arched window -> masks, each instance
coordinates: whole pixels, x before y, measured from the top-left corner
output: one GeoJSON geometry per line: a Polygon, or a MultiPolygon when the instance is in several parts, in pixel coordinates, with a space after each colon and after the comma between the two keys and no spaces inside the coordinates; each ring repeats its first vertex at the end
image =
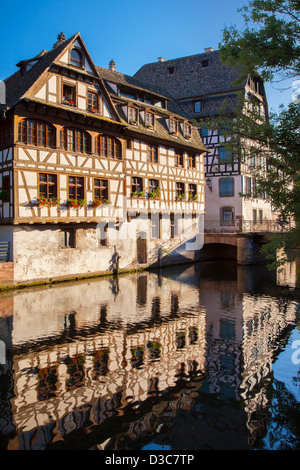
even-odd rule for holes
{"type": "Polygon", "coordinates": [[[71,50],[70,57],[70,63],[78,67],[82,67],[83,66],[82,61],[82,56],[81,52],[77,49],[76,50],[75,48],[71,50]]]}
{"type": "Polygon", "coordinates": [[[119,140],[113,137],[108,136],[104,135],[98,135],[95,139],[95,153],[98,155],[107,157],[111,158],[120,159],[122,158],[121,153],[121,144],[119,140]]]}
{"type": "Polygon", "coordinates": [[[62,128],[60,134],[60,148],[65,150],[74,152],[79,153],[91,153],[91,139],[90,135],[86,132],[81,130],[69,128],[62,128]]]}
{"type": "Polygon", "coordinates": [[[56,146],[56,132],[54,127],[50,124],[41,121],[37,121],[32,119],[24,119],[19,122],[18,131],[18,140],[24,144],[55,148],[56,146]]]}

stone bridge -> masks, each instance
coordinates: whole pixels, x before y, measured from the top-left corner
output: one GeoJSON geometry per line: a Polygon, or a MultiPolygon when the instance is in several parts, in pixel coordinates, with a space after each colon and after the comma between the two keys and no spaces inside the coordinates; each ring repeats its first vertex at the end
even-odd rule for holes
{"type": "Polygon", "coordinates": [[[292,227],[290,223],[283,226],[276,221],[267,221],[261,224],[255,224],[251,221],[238,221],[234,224],[230,224],[221,226],[219,222],[209,221],[205,223],[204,244],[200,254],[200,260],[205,260],[221,258],[225,258],[235,259],[239,265],[247,265],[265,262],[265,258],[261,252],[261,248],[275,235],[282,234],[292,227]]]}

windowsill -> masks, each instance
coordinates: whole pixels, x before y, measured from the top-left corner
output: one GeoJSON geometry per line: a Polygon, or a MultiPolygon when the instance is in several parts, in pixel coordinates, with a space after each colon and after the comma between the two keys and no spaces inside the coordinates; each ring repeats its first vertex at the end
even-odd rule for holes
{"type": "Polygon", "coordinates": [[[62,106],[66,106],[70,108],[76,108],[76,105],[75,104],[71,104],[64,102],[61,103],[62,106]]]}

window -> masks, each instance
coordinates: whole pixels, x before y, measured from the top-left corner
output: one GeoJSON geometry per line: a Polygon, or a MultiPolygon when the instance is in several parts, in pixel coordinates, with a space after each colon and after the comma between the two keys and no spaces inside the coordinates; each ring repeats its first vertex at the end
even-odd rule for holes
{"type": "Polygon", "coordinates": [[[75,248],[75,229],[73,228],[69,228],[65,229],[61,229],[60,232],[60,246],[63,248],[75,248]]]}
{"type": "Polygon", "coordinates": [[[10,202],[10,176],[8,175],[6,175],[2,177],[2,187],[3,195],[2,202],[10,202]]]}
{"type": "Polygon", "coordinates": [[[208,129],[206,128],[202,128],[201,131],[201,136],[203,137],[207,137],[208,135],[208,129]]]}
{"type": "Polygon", "coordinates": [[[103,247],[108,246],[108,224],[106,223],[100,222],[100,247],[101,245],[103,247]]]}
{"type": "Polygon", "coordinates": [[[256,225],[257,223],[257,210],[255,209],[253,209],[253,225],[256,225]]]}
{"type": "Polygon", "coordinates": [[[178,182],[176,184],[176,197],[184,197],[182,196],[186,193],[184,193],[184,183],[178,182]]]}
{"type": "Polygon", "coordinates": [[[143,182],[142,178],[136,177],[132,177],[132,193],[136,193],[137,194],[142,192],[143,190],[143,182]]]}
{"type": "Polygon", "coordinates": [[[195,155],[191,154],[189,154],[187,158],[187,164],[188,168],[195,168],[196,166],[196,160],[195,155]]]}
{"type": "Polygon", "coordinates": [[[94,197],[95,199],[106,200],[108,199],[108,181],[104,179],[100,179],[96,178],[94,180],[94,197]]]}
{"type": "Polygon", "coordinates": [[[232,156],[231,152],[227,151],[224,147],[219,147],[219,163],[221,164],[228,163],[232,163],[232,156]]]}
{"type": "Polygon", "coordinates": [[[146,127],[150,128],[150,129],[154,128],[154,114],[150,112],[146,112],[146,117],[145,121],[146,127]]]}
{"type": "Polygon", "coordinates": [[[191,125],[187,123],[184,123],[184,136],[187,137],[191,137],[191,125]]]}
{"type": "Polygon", "coordinates": [[[89,91],[87,97],[87,109],[90,111],[94,112],[98,112],[99,110],[99,103],[98,98],[99,98],[97,93],[89,91]]]}
{"type": "Polygon", "coordinates": [[[87,132],[79,130],[69,128],[65,128],[61,130],[60,137],[60,144],[61,148],[70,151],[82,153],[91,153],[91,137],[87,132]]]}
{"type": "Polygon", "coordinates": [[[189,200],[193,200],[196,199],[197,193],[197,188],[195,184],[189,184],[189,192],[188,194],[189,200]]]}
{"type": "Polygon", "coordinates": [[[225,208],[221,208],[221,225],[234,225],[234,209],[231,207],[223,207],[225,208]]]}
{"type": "Polygon", "coordinates": [[[76,50],[75,48],[71,50],[70,57],[70,63],[78,67],[82,67],[82,56],[81,52],[77,49],[76,50]]]}
{"type": "Polygon", "coordinates": [[[82,177],[73,176],[69,176],[68,183],[68,197],[72,199],[84,199],[84,178],[82,177]]]}
{"type": "Polygon", "coordinates": [[[178,121],[174,119],[170,119],[170,133],[172,134],[176,134],[178,131],[178,121]]]}
{"type": "Polygon", "coordinates": [[[197,113],[202,111],[203,109],[203,103],[202,101],[198,101],[194,103],[194,112],[197,113]]]}
{"type": "Polygon", "coordinates": [[[183,156],[184,155],[180,153],[176,153],[175,156],[175,166],[179,167],[183,167],[184,165],[183,156]]]}
{"type": "Polygon", "coordinates": [[[56,145],[56,132],[54,126],[44,122],[29,119],[25,119],[19,122],[18,131],[18,141],[25,144],[45,147],[49,147],[54,148],[56,145]]]}
{"type": "Polygon", "coordinates": [[[263,210],[259,210],[259,223],[262,224],[263,224],[263,210]]]}
{"type": "Polygon", "coordinates": [[[178,234],[178,216],[176,216],[176,218],[174,213],[171,213],[170,216],[170,238],[173,238],[177,236],[178,234]]]}
{"type": "Polygon", "coordinates": [[[245,177],[245,194],[249,196],[253,195],[252,194],[252,178],[250,177],[245,177]]]}
{"type": "Polygon", "coordinates": [[[148,162],[155,163],[159,162],[158,161],[158,151],[156,146],[152,145],[148,145],[148,162]]]}
{"type": "Polygon", "coordinates": [[[209,66],[209,60],[207,59],[205,59],[201,61],[201,64],[202,68],[205,68],[209,66]]]}
{"type": "Polygon", "coordinates": [[[219,183],[219,194],[221,197],[224,196],[233,196],[234,194],[234,182],[233,178],[229,177],[224,177],[226,178],[220,178],[219,183]]]}
{"type": "Polygon", "coordinates": [[[128,110],[128,122],[131,124],[138,124],[138,112],[137,108],[133,107],[129,107],[128,110]]]}
{"type": "Polygon", "coordinates": [[[44,173],[40,173],[39,176],[39,196],[42,196],[46,198],[53,198],[57,197],[57,175],[53,174],[44,173]]]}
{"type": "Polygon", "coordinates": [[[98,155],[111,158],[121,159],[121,144],[119,140],[113,137],[111,137],[103,135],[98,135],[95,139],[95,153],[98,155]]]}
{"type": "Polygon", "coordinates": [[[158,180],[154,179],[150,179],[149,182],[149,191],[154,192],[155,192],[155,190],[159,187],[159,183],[158,180]]]}
{"type": "Polygon", "coordinates": [[[160,215],[157,213],[151,213],[151,219],[150,217],[151,227],[151,238],[154,239],[159,239],[160,237],[160,215]]]}
{"type": "Polygon", "coordinates": [[[63,84],[62,99],[62,104],[68,105],[74,107],[76,102],[76,87],[71,85],[63,84]]]}
{"type": "Polygon", "coordinates": [[[168,74],[173,74],[175,69],[174,67],[168,67],[167,70],[168,70],[168,74]]]}

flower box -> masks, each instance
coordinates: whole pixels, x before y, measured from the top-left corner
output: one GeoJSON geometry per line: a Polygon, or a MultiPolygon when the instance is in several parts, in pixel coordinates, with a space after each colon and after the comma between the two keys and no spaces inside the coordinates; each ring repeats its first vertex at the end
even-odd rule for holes
{"type": "Polygon", "coordinates": [[[154,190],[156,191],[149,191],[148,193],[148,197],[152,199],[158,199],[160,196],[160,188],[158,187],[154,190]]]}
{"type": "Polygon", "coordinates": [[[111,203],[111,201],[107,200],[98,199],[94,199],[91,204],[93,208],[97,208],[103,205],[107,205],[111,203]]]}
{"type": "Polygon", "coordinates": [[[176,200],[179,201],[185,200],[186,196],[185,194],[178,194],[180,195],[176,195],[176,200]]]}
{"type": "Polygon", "coordinates": [[[84,199],[79,200],[70,198],[70,199],[67,200],[67,204],[68,208],[75,209],[81,208],[86,206],[86,200],[84,199]]]}
{"type": "Polygon", "coordinates": [[[65,100],[61,103],[64,105],[69,105],[67,106],[75,107],[75,102],[66,100],[65,100]]]}
{"type": "Polygon", "coordinates": [[[143,197],[144,195],[144,191],[136,191],[130,194],[132,195],[130,196],[135,197],[143,197]]]}
{"type": "Polygon", "coordinates": [[[43,196],[41,196],[37,198],[37,202],[38,206],[44,207],[59,206],[60,204],[60,198],[47,198],[43,196]]]}

